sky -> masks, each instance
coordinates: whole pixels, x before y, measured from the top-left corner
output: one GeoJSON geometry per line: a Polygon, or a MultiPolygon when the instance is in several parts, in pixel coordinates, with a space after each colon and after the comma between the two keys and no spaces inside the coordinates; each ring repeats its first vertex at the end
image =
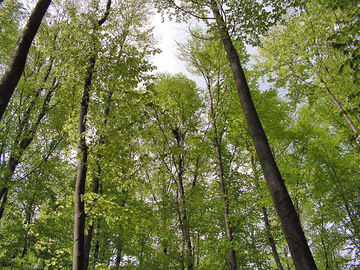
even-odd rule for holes
{"type": "Polygon", "coordinates": [[[169,21],[166,17],[163,23],[160,14],[155,14],[152,23],[154,27],[154,33],[155,37],[158,41],[158,46],[162,52],[153,58],[153,62],[158,68],[157,70],[160,72],[168,72],[173,74],[178,73],[182,73],[196,82],[199,87],[205,87],[205,83],[202,77],[192,75],[188,72],[186,68],[185,63],[177,58],[178,51],[177,47],[177,43],[186,41],[190,36],[187,23],[177,23],[174,21],[169,21]]]}
{"type": "MultiPolygon", "coordinates": [[[[155,37],[158,41],[158,46],[162,52],[153,58],[153,62],[158,68],[156,69],[160,72],[168,72],[173,74],[178,73],[182,73],[193,80],[197,83],[198,87],[205,88],[206,86],[203,77],[195,76],[189,73],[186,68],[185,63],[177,58],[178,51],[177,46],[177,42],[181,43],[187,40],[191,36],[189,32],[187,23],[177,23],[174,21],[169,21],[166,17],[163,23],[160,14],[155,14],[152,21],[152,25],[154,26],[154,33],[155,37]]],[[[270,88],[270,84],[259,80],[259,85],[261,90],[266,90],[270,88]]],[[[258,52],[256,48],[250,46],[246,46],[248,51],[252,55],[256,55],[258,52]]],[[[250,61],[250,65],[251,64],[255,63],[254,58],[250,61]]]]}

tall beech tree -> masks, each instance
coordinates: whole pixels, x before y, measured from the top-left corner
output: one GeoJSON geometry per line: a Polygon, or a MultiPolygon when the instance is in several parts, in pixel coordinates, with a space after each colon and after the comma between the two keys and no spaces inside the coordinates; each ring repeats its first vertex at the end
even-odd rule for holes
{"type": "Polygon", "coordinates": [[[28,20],[28,21],[16,45],[10,62],[7,69],[0,82],[0,121],[12,95],[20,79],[22,73],[24,69],[29,50],[35,36],[40,26],[42,20],[52,0],[39,0],[28,20]]]}
{"type": "Polygon", "coordinates": [[[183,14],[189,14],[201,19],[209,19],[204,10],[206,7],[212,12],[216,27],[224,46],[232,70],[242,109],[250,131],[260,163],[264,172],[265,177],[285,234],[296,269],[317,269],[316,265],[310,250],[294,206],[276,163],[265,133],[252,100],[249,87],[236,50],[229,33],[229,28],[235,27],[240,36],[246,36],[247,31],[254,32],[255,38],[265,30],[280,16],[275,12],[273,16],[265,11],[265,7],[270,6],[281,13],[281,6],[278,2],[270,3],[266,1],[259,3],[247,3],[248,5],[242,6],[232,1],[220,4],[216,1],[210,1],[200,6],[198,2],[183,1],[178,5],[173,1],[163,1],[167,5],[176,9],[183,14]],[[258,18],[254,15],[247,12],[252,7],[266,18],[258,18]],[[245,10],[244,18],[235,17],[240,14],[239,10],[245,10]],[[234,24],[236,19],[240,20],[239,25],[234,24]],[[228,21],[224,21],[224,17],[229,17],[228,21]],[[255,24],[251,19],[259,23],[255,24]],[[229,14],[225,13],[227,11],[231,12],[229,14]]]}
{"type": "Polygon", "coordinates": [[[199,110],[201,106],[201,101],[198,95],[196,86],[194,82],[181,75],[169,76],[171,75],[162,75],[156,86],[154,96],[155,103],[159,108],[154,107],[155,124],[158,126],[158,130],[163,138],[163,143],[167,152],[169,152],[168,157],[162,159],[162,163],[168,170],[175,185],[175,189],[179,223],[183,241],[183,253],[184,259],[182,263],[188,270],[192,270],[195,266],[193,237],[191,227],[191,219],[189,203],[191,199],[189,195],[196,186],[197,182],[197,169],[194,170],[194,175],[189,174],[190,162],[195,162],[195,168],[198,164],[191,155],[193,150],[189,142],[196,139],[195,132],[199,123],[199,110]],[[189,191],[189,182],[191,183],[189,191]]]}
{"type": "MultiPolygon", "coordinates": [[[[92,85],[92,78],[95,70],[96,58],[96,54],[94,53],[89,59],[84,81],[84,87],[81,102],[78,130],[78,134],[79,138],[78,143],[78,156],[79,154],[78,162],[77,175],[74,196],[75,205],[74,206],[74,237],[73,260],[73,269],[86,269],[88,265],[88,260],[85,255],[89,254],[87,253],[85,247],[85,221],[86,217],[85,208],[85,200],[81,197],[85,194],[86,180],[87,176],[88,148],[86,141],[86,127],[90,97],[90,89],[92,85]]],[[[111,0],[108,0],[104,14],[93,26],[92,40],[90,42],[94,44],[94,48],[91,48],[92,52],[97,52],[98,48],[98,41],[96,37],[101,27],[106,21],[110,12],[111,0]]]]}
{"type": "Polygon", "coordinates": [[[214,1],[211,8],[220,31],[221,37],[231,65],[239,96],[243,111],[252,137],[254,141],[256,151],[266,179],[278,214],[294,261],[296,269],[317,269],[299,220],[298,216],[276,163],[261,123],[252,100],[249,88],[237,53],[229,35],[227,28],[219,10],[218,4],[214,1]]]}
{"type": "MultiPolygon", "coordinates": [[[[223,83],[222,73],[226,67],[226,62],[222,56],[222,47],[220,47],[212,41],[200,41],[201,38],[196,38],[181,46],[181,58],[186,61],[195,74],[201,75],[205,81],[207,90],[208,102],[208,107],[213,136],[209,136],[213,138],[217,163],[217,168],[224,212],[224,219],[227,238],[230,244],[229,254],[230,268],[233,270],[237,269],[235,250],[233,246],[233,229],[229,219],[230,210],[229,207],[230,203],[227,189],[228,189],[225,172],[223,156],[223,152],[224,146],[221,145],[224,138],[225,127],[219,128],[218,124],[223,120],[219,115],[221,114],[221,107],[219,103],[223,98],[223,88],[227,89],[229,87],[223,83]]],[[[198,33],[196,34],[199,36],[202,34],[198,33]]]]}
{"type": "MultiPolygon", "coordinates": [[[[343,117],[353,134],[357,143],[360,143],[359,138],[358,116],[359,118],[357,97],[358,87],[354,76],[356,76],[352,69],[348,66],[349,56],[341,50],[335,49],[332,40],[328,38],[335,36],[340,29],[331,28],[331,25],[334,25],[343,20],[347,20],[347,14],[335,9],[333,12],[329,7],[327,14],[320,19],[318,17],[324,10],[322,4],[317,1],[309,1],[306,6],[307,11],[297,16],[287,18],[285,28],[277,27],[273,29],[268,37],[263,39],[263,47],[261,50],[261,59],[259,63],[261,70],[267,74],[268,80],[274,82],[276,87],[285,87],[288,91],[288,97],[294,102],[298,102],[306,98],[310,100],[314,106],[326,106],[325,102],[320,99],[325,96],[333,105],[339,113],[338,115],[343,117]],[[279,46],[287,48],[286,50],[279,50],[279,46]],[[293,48],[291,44],[296,44],[293,48]]],[[[332,106],[328,105],[330,110],[332,106]]]]}

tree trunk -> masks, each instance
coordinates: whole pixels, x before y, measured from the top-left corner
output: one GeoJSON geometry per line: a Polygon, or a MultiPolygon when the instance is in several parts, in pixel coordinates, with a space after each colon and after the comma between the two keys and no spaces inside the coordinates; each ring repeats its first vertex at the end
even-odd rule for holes
{"type": "Polygon", "coordinates": [[[78,163],[76,183],[74,195],[75,208],[74,215],[74,235],[73,258],[73,270],[81,270],[86,269],[85,266],[85,206],[82,197],[85,193],[85,189],[87,168],[88,148],[86,142],[86,119],[88,111],[90,92],[90,88],[95,65],[95,56],[90,57],[90,64],[87,71],[81,105],[78,129],[78,134],[79,138],[78,143],[78,155],[79,153],[78,163]]]}
{"type": "Polygon", "coordinates": [[[39,0],[32,13],[16,45],[10,62],[8,68],[7,68],[3,77],[0,82],[0,121],[12,95],[20,79],[22,73],[24,69],[26,62],[28,53],[33,40],[40,26],[42,20],[52,0],[39,0]]]}
{"type": "MultiPolygon", "coordinates": [[[[101,167],[100,162],[102,158],[102,154],[98,154],[97,156],[98,158],[96,162],[97,166],[97,174],[93,179],[93,193],[97,194],[101,194],[102,193],[101,189],[101,183],[100,179],[101,175],[101,167]]],[[[93,221],[89,228],[88,233],[88,234],[85,238],[85,268],[88,269],[90,253],[91,249],[91,244],[94,227],[94,223],[93,221]]],[[[113,94],[113,91],[110,91],[106,103],[107,104],[105,109],[104,110],[104,117],[105,115],[104,123],[106,127],[107,122],[107,118],[110,112],[110,106],[113,94]]],[[[104,138],[101,134],[99,141],[100,146],[104,144],[104,138]]],[[[99,223],[99,218],[98,221],[99,223]]]]}
{"type": "Polygon", "coordinates": [[[262,208],[263,212],[263,218],[265,225],[266,231],[268,238],[272,251],[274,258],[279,270],[283,270],[284,269],[281,263],[281,261],[278,253],[277,250],[274,238],[273,237],[271,232],[271,228],[268,217],[266,207],[264,207],[262,208]]]}
{"type": "MultiPolygon", "coordinates": [[[[194,266],[193,250],[191,240],[190,229],[190,225],[186,209],[186,202],[184,186],[183,182],[184,166],[184,157],[182,153],[178,157],[177,171],[179,184],[180,194],[180,211],[179,215],[182,226],[183,235],[184,239],[184,243],[186,246],[185,258],[187,266],[187,270],[193,270],[194,266]]],[[[184,135],[181,133],[180,128],[173,128],[172,131],[174,135],[177,142],[177,146],[182,148],[183,146],[184,135]]]]}
{"type": "Polygon", "coordinates": [[[0,190],[0,199],[1,203],[0,208],[0,221],[3,215],[7,199],[8,195],[8,188],[5,187],[0,190]]]}
{"type": "MultiPolygon", "coordinates": [[[[268,217],[267,210],[265,206],[263,206],[262,209],[263,214],[263,218],[265,225],[266,232],[272,251],[274,258],[279,270],[283,270],[283,268],[276,246],[275,241],[272,235],[270,223],[268,217]]],[[[259,179],[257,174],[255,162],[253,153],[252,155],[251,153],[250,163],[254,174],[255,184],[255,186],[258,190],[259,186],[259,179]]],[[[262,200],[262,196],[260,196],[261,201],[262,200]]]]}
{"type": "MultiPolygon", "coordinates": [[[[320,238],[322,246],[324,251],[325,263],[325,270],[330,270],[329,263],[328,254],[324,240],[322,236],[321,235],[321,231],[320,234],[320,238]]],[[[323,223],[322,225],[322,230],[324,230],[323,223]]]]}
{"type": "MultiPolygon", "coordinates": [[[[85,224],[86,218],[84,201],[82,197],[85,193],[86,178],[87,170],[88,148],[86,142],[86,121],[88,110],[90,95],[90,89],[96,61],[96,53],[90,57],[85,80],[83,94],[81,104],[78,131],[79,140],[78,141],[78,151],[79,155],[78,162],[77,175],[74,196],[74,235],[73,258],[73,270],[86,270],[88,266],[88,262],[93,228],[91,229],[91,233],[87,240],[87,244],[85,247],[85,224]]],[[[106,21],[110,11],[111,4],[111,0],[108,0],[107,3],[105,12],[103,16],[94,26],[94,33],[106,21]]]]}
{"type": "MultiPolygon", "coordinates": [[[[15,171],[17,166],[20,162],[24,152],[33,140],[36,132],[39,126],[47,111],[53,94],[57,87],[56,85],[56,81],[55,79],[51,88],[47,93],[43,102],[41,110],[38,116],[36,121],[31,126],[29,122],[30,115],[35,105],[36,100],[39,96],[42,89],[40,88],[37,92],[29,107],[28,107],[22,120],[19,125],[15,139],[14,143],[14,147],[11,151],[6,173],[5,174],[5,185],[7,185],[11,179],[15,171]]],[[[7,200],[9,187],[5,186],[0,192],[0,198],[1,202],[0,211],[0,220],[2,218],[7,200]]],[[[48,76],[45,76],[45,83],[46,81],[48,76]]]]}
{"type": "MultiPolygon", "coordinates": [[[[88,233],[85,237],[85,248],[84,246],[85,254],[85,269],[88,269],[90,254],[92,237],[93,235],[94,226],[94,222],[93,221],[89,227],[88,232],[88,233]]],[[[98,165],[98,175],[93,177],[93,190],[92,190],[95,194],[99,194],[100,184],[100,180],[101,168],[99,162],[98,165]]],[[[92,203],[96,203],[95,201],[92,203]]]]}
{"type": "Polygon", "coordinates": [[[191,240],[190,229],[190,225],[189,220],[187,216],[186,206],[186,202],[184,189],[182,176],[182,166],[180,166],[181,170],[179,169],[180,170],[181,174],[179,172],[179,180],[181,207],[180,215],[183,226],[183,235],[186,246],[186,248],[185,257],[187,266],[187,270],[193,270],[194,265],[193,252],[191,240]]]}
{"type": "MultiPolygon", "coordinates": [[[[233,239],[232,228],[230,224],[229,217],[229,206],[228,197],[224,175],[224,171],[222,161],[222,157],[220,145],[220,140],[218,134],[216,122],[216,118],[213,101],[213,97],[209,80],[207,86],[209,94],[210,100],[210,113],[214,135],[214,142],[217,156],[218,172],[219,179],[221,190],[221,195],[223,204],[224,212],[224,218],[226,230],[228,241],[232,244],[233,239]]],[[[236,256],[235,249],[231,246],[229,250],[230,266],[230,270],[237,270],[236,256]]]]}
{"type": "Polygon", "coordinates": [[[115,265],[115,269],[120,269],[120,264],[122,260],[122,248],[121,246],[117,249],[116,260],[115,265]]]}
{"type": "Polygon", "coordinates": [[[258,156],[273,200],[282,225],[283,230],[290,249],[296,270],[309,270],[317,269],[315,262],[313,258],[296,212],[272,153],[266,136],[254,105],[251,97],[249,88],[236,50],[229,35],[225,22],[220,14],[217,2],[213,0],[212,5],[212,10],[220,31],[222,41],[226,51],[233,74],[238,92],[243,112],[248,125],[251,136],[254,142],[256,151],[258,156]]]}

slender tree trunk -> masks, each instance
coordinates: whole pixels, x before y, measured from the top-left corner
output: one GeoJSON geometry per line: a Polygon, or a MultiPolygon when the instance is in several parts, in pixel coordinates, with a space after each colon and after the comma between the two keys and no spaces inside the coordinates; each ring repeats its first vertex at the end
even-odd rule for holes
{"type": "MultiPolygon", "coordinates": [[[[52,96],[54,92],[58,86],[56,86],[56,80],[54,80],[51,89],[47,93],[43,102],[40,113],[39,113],[36,121],[31,126],[29,122],[30,115],[35,105],[36,101],[40,94],[41,89],[37,90],[39,94],[36,94],[28,109],[26,111],[24,117],[20,123],[18,129],[14,144],[14,149],[11,150],[7,171],[5,174],[5,184],[7,185],[10,181],[15,171],[17,166],[20,162],[24,152],[33,140],[37,130],[41,122],[49,108],[49,104],[51,100],[52,96]]],[[[0,208],[0,219],[1,221],[4,212],[7,200],[9,187],[7,186],[2,188],[0,192],[0,199],[1,203],[0,208]]],[[[46,77],[45,82],[47,79],[47,75],[46,77]]]]}
{"type": "Polygon", "coordinates": [[[39,0],[32,13],[16,45],[11,59],[8,67],[5,73],[0,82],[0,121],[12,95],[20,79],[22,73],[24,69],[26,62],[28,53],[33,40],[40,26],[42,20],[52,0],[39,0]]]}
{"type": "Polygon", "coordinates": [[[281,261],[278,253],[277,250],[274,238],[273,237],[271,232],[271,228],[268,217],[266,207],[264,207],[262,208],[263,214],[263,218],[265,225],[266,231],[268,238],[272,251],[274,258],[279,270],[283,270],[284,269],[281,263],[281,261]]]}
{"type": "MultiPolygon", "coordinates": [[[[94,223],[93,221],[89,228],[88,233],[85,238],[85,268],[87,269],[89,264],[89,260],[91,248],[91,244],[93,233],[94,227],[94,223]]],[[[101,167],[100,163],[102,158],[102,154],[98,154],[97,157],[98,158],[96,163],[97,165],[97,174],[93,179],[93,188],[92,192],[96,194],[101,194],[101,184],[100,180],[101,174],[101,167]]],[[[111,91],[110,90],[109,95],[106,104],[107,104],[105,109],[104,110],[104,117],[105,115],[104,125],[106,126],[107,122],[107,118],[110,112],[110,105],[112,98],[113,92],[111,91]]],[[[99,144],[100,146],[104,144],[104,139],[102,135],[101,135],[99,144]]]]}
{"type": "Polygon", "coordinates": [[[196,262],[197,268],[199,267],[200,263],[200,235],[198,232],[197,239],[197,251],[196,262]]]}
{"type": "MultiPolygon", "coordinates": [[[[84,201],[82,197],[85,193],[86,178],[87,170],[88,148],[86,142],[86,121],[88,110],[90,95],[90,89],[96,61],[96,53],[90,57],[85,80],[81,104],[78,131],[79,140],[78,141],[78,154],[79,152],[77,175],[74,196],[74,235],[73,258],[73,270],[86,270],[88,266],[88,259],[91,245],[92,231],[90,236],[87,240],[87,244],[85,247],[85,224],[86,218],[84,201]]],[[[111,4],[111,0],[108,0],[107,3],[105,12],[102,18],[94,26],[94,33],[106,21],[110,11],[111,4]]],[[[96,40],[94,40],[95,44],[96,40]]]]}
{"type": "Polygon", "coordinates": [[[313,270],[317,268],[309,247],[293,204],[272,153],[266,136],[254,105],[251,97],[249,88],[242,68],[240,62],[239,57],[230,37],[225,23],[219,11],[217,1],[212,1],[212,10],[220,31],[223,44],[225,48],[233,74],[238,92],[243,112],[248,125],[251,136],[254,142],[256,151],[258,156],[273,200],[282,225],[283,230],[290,249],[296,270],[313,270]]]}
{"type": "Polygon", "coordinates": [[[94,226],[94,222],[91,222],[93,223],[89,226],[88,233],[85,237],[84,245],[85,259],[84,266],[85,264],[85,269],[88,269],[89,261],[90,257],[91,243],[93,234],[94,226]]]}
{"type": "Polygon", "coordinates": [[[1,203],[0,210],[0,221],[2,217],[4,212],[5,206],[7,201],[8,193],[8,188],[5,187],[0,190],[0,199],[1,203]]]}
{"type": "MultiPolygon", "coordinates": [[[[85,252],[85,269],[88,269],[90,254],[91,248],[91,244],[94,228],[94,223],[93,221],[89,227],[88,232],[88,233],[85,237],[85,248],[84,246],[85,252]]],[[[99,194],[100,186],[100,180],[101,168],[98,160],[98,175],[93,177],[93,193],[98,194],[99,194]]],[[[94,202],[92,203],[97,203],[95,202],[94,202]]]]}
{"type": "Polygon", "coordinates": [[[95,242],[94,255],[94,261],[93,259],[94,264],[94,268],[95,270],[96,262],[96,261],[99,255],[100,247],[99,238],[98,240],[99,236],[99,233],[100,227],[98,224],[96,231],[96,238],[97,238],[95,242]]]}
{"type": "Polygon", "coordinates": [[[183,226],[183,234],[186,247],[185,257],[187,266],[187,270],[193,270],[194,265],[193,252],[190,233],[190,226],[189,221],[187,215],[186,206],[186,202],[183,183],[182,175],[180,176],[179,177],[180,197],[181,203],[181,218],[183,226]]]}
{"type": "MultiPolygon", "coordinates": [[[[209,80],[208,80],[207,86],[209,94],[210,100],[210,113],[214,135],[214,142],[217,156],[218,172],[219,179],[221,190],[221,195],[223,204],[224,212],[224,218],[226,230],[228,240],[232,245],[233,237],[232,228],[230,224],[229,217],[229,204],[228,197],[225,180],[224,173],[220,143],[220,138],[219,140],[216,122],[216,115],[213,102],[213,97],[209,80]]],[[[237,270],[236,256],[235,249],[231,246],[229,250],[230,266],[230,270],[237,270]]]]}
{"type": "Polygon", "coordinates": [[[320,80],[324,86],[327,93],[339,111],[344,116],[345,120],[348,124],[353,132],[358,143],[360,143],[359,138],[360,140],[360,135],[358,129],[349,117],[348,115],[340,103],[336,98],[328,87],[326,83],[320,75],[320,80]]]}
{"type": "MultiPolygon", "coordinates": [[[[328,255],[325,243],[321,235],[320,235],[321,243],[324,251],[325,261],[325,270],[330,270],[329,264],[328,255]]],[[[322,229],[324,229],[323,227],[322,225],[322,229]]],[[[321,232],[319,233],[321,234],[321,232]]]]}
{"type": "Polygon", "coordinates": [[[88,148],[86,142],[86,119],[88,111],[90,92],[90,88],[95,65],[95,56],[90,57],[90,63],[87,71],[81,105],[78,129],[78,134],[79,138],[78,143],[78,156],[79,154],[78,162],[77,175],[74,196],[75,207],[74,216],[74,235],[73,258],[73,270],[81,270],[86,269],[85,266],[85,205],[82,197],[85,193],[85,189],[87,168],[88,148]]]}
{"type": "Polygon", "coordinates": [[[120,246],[117,250],[116,258],[115,269],[120,269],[120,264],[122,260],[122,247],[120,246]]]}
{"type": "MultiPolygon", "coordinates": [[[[279,270],[283,270],[283,268],[276,246],[275,241],[271,232],[271,228],[270,223],[268,217],[267,210],[265,206],[263,206],[262,209],[263,214],[263,218],[265,225],[266,232],[272,251],[274,258],[279,270]]],[[[257,174],[254,156],[252,153],[250,160],[251,165],[254,175],[255,181],[255,185],[258,190],[259,187],[259,179],[257,174]]],[[[262,196],[259,198],[262,199],[262,196]]]]}
{"type": "MultiPolygon", "coordinates": [[[[186,202],[184,186],[183,182],[184,166],[183,161],[184,163],[184,157],[181,153],[178,157],[177,171],[180,191],[180,219],[182,224],[183,230],[184,244],[185,242],[186,248],[185,257],[187,266],[187,270],[193,270],[194,266],[193,250],[191,240],[190,229],[190,225],[186,209],[186,202]]],[[[183,147],[184,136],[178,128],[174,128],[172,131],[174,135],[177,142],[177,147],[183,147]]]]}

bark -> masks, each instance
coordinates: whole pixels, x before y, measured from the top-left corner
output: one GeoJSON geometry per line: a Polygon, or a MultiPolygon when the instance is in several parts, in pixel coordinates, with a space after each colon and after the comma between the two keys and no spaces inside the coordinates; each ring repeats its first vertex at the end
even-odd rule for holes
{"type": "Polygon", "coordinates": [[[324,251],[325,261],[325,270],[330,270],[329,265],[328,255],[327,251],[326,246],[322,237],[320,236],[322,246],[324,251]]]}
{"type": "Polygon", "coordinates": [[[240,62],[239,57],[230,37],[225,23],[219,11],[217,1],[212,1],[212,10],[221,34],[221,38],[226,51],[233,74],[238,92],[243,112],[249,128],[250,133],[255,145],[256,152],[259,158],[262,169],[278,214],[280,219],[283,230],[291,252],[294,263],[297,270],[304,270],[317,269],[315,262],[313,258],[293,204],[272,153],[266,136],[254,105],[251,97],[249,88],[242,68],[240,62]]]}
{"type": "Polygon", "coordinates": [[[91,244],[93,233],[94,227],[94,223],[92,222],[93,223],[89,226],[88,233],[85,237],[84,245],[85,259],[84,257],[85,262],[84,263],[85,267],[83,268],[88,269],[89,262],[90,256],[91,244]]]}
{"type": "Polygon", "coordinates": [[[94,255],[94,269],[96,264],[96,259],[98,258],[100,249],[100,245],[99,241],[98,237],[99,239],[99,234],[100,226],[97,226],[97,231],[96,236],[97,238],[95,242],[94,255]]]}
{"type": "Polygon", "coordinates": [[[16,45],[11,59],[8,67],[5,73],[0,82],[0,120],[1,120],[5,110],[14,91],[20,79],[22,73],[26,64],[27,56],[33,40],[40,26],[42,20],[52,0],[39,0],[32,13],[16,45]]]}
{"type": "MultiPolygon", "coordinates": [[[[278,253],[277,250],[275,241],[271,232],[271,228],[270,223],[268,217],[267,210],[265,206],[263,206],[262,209],[263,214],[263,218],[265,225],[266,232],[268,239],[269,243],[271,247],[274,258],[279,270],[283,270],[283,267],[278,253]]],[[[255,185],[258,190],[259,187],[259,181],[257,173],[256,168],[254,157],[254,155],[251,155],[250,161],[251,165],[254,175],[255,181],[255,185]]],[[[262,199],[262,196],[259,198],[262,199]]]]}
{"type": "MultiPolygon", "coordinates": [[[[25,211],[26,213],[26,218],[25,225],[27,225],[27,229],[24,236],[24,246],[22,252],[21,258],[24,258],[27,253],[28,250],[29,240],[28,241],[30,230],[30,226],[34,212],[35,207],[34,205],[35,199],[35,195],[36,193],[34,192],[30,203],[28,206],[27,210],[25,211]]],[[[35,186],[36,187],[38,183],[38,181],[36,181],[35,186]]],[[[20,264],[23,265],[23,262],[20,264]]]]}
{"type": "MultiPolygon", "coordinates": [[[[93,188],[92,192],[96,194],[102,194],[101,187],[101,167],[100,163],[102,158],[102,154],[98,154],[97,167],[97,174],[93,179],[93,188]]],[[[85,238],[85,269],[87,269],[89,264],[89,260],[91,248],[91,244],[93,233],[94,227],[94,223],[93,221],[89,228],[88,233],[88,234],[85,238]]],[[[110,112],[110,106],[112,98],[113,92],[114,91],[110,91],[107,100],[107,105],[104,111],[105,118],[104,123],[105,127],[107,123],[107,118],[110,112]]],[[[101,134],[99,145],[103,145],[104,143],[104,138],[101,134]]],[[[96,201],[92,202],[96,204],[96,201]]],[[[97,244],[99,244],[98,241],[97,244]]]]}
{"type": "MultiPolygon", "coordinates": [[[[184,156],[182,153],[178,156],[177,173],[179,183],[180,195],[180,214],[179,212],[180,220],[182,225],[182,229],[184,240],[186,247],[185,257],[188,270],[193,270],[194,266],[193,250],[191,240],[190,229],[190,225],[188,217],[187,217],[185,193],[183,181],[184,167],[184,156]]],[[[173,128],[172,131],[174,135],[177,142],[177,147],[183,147],[184,134],[181,134],[180,128],[173,128]]]]}
{"type": "Polygon", "coordinates": [[[197,251],[196,262],[197,268],[199,268],[200,262],[200,236],[198,232],[197,239],[197,251]]]}
{"type": "MultiPolygon", "coordinates": [[[[94,223],[93,221],[89,227],[88,232],[88,233],[85,237],[85,244],[84,248],[85,252],[85,269],[88,269],[89,261],[90,258],[91,244],[94,228],[94,223]]],[[[98,175],[93,178],[93,188],[92,192],[96,193],[94,194],[99,194],[100,186],[100,180],[101,168],[98,160],[98,175]]],[[[95,203],[96,203],[96,201],[92,202],[95,203]]]]}
{"type": "Polygon", "coordinates": [[[87,75],[85,81],[81,105],[78,129],[78,136],[80,137],[78,141],[78,154],[79,152],[77,175],[74,196],[75,209],[74,212],[74,235],[73,258],[73,270],[81,270],[86,269],[85,266],[85,205],[82,197],[85,193],[86,176],[87,170],[88,147],[85,140],[86,128],[86,119],[88,111],[90,92],[90,88],[96,60],[94,55],[90,59],[90,64],[87,70],[87,75]]]}
{"type": "Polygon", "coordinates": [[[277,250],[274,238],[273,237],[271,232],[271,228],[268,217],[266,207],[264,207],[262,208],[263,212],[263,218],[265,225],[266,231],[268,238],[272,251],[274,258],[279,270],[283,270],[284,269],[281,263],[281,261],[278,253],[277,250]]]}
{"type": "Polygon", "coordinates": [[[320,77],[320,80],[324,86],[327,93],[331,99],[332,101],[339,111],[344,116],[345,120],[348,124],[353,132],[358,143],[360,143],[360,136],[359,132],[357,128],[348,115],[340,103],[336,98],[328,87],[326,83],[323,79],[324,78],[320,77]]]}
{"type": "MultiPolygon", "coordinates": [[[[90,57],[85,80],[81,104],[78,131],[79,140],[78,141],[78,151],[79,155],[78,162],[77,175],[74,196],[74,234],[73,257],[73,270],[85,270],[88,266],[93,227],[91,230],[91,235],[86,238],[87,245],[85,247],[85,223],[86,219],[85,208],[85,203],[82,197],[85,193],[86,178],[87,170],[88,148],[86,141],[86,121],[90,97],[90,89],[96,61],[96,53],[90,57]]],[[[106,21],[110,11],[111,4],[111,0],[108,0],[107,3],[105,12],[102,18],[94,26],[94,31],[97,31],[100,26],[106,21]]]]}
{"type": "MultiPolygon", "coordinates": [[[[57,89],[56,80],[54,79],[51,89],[47,93],[44,99],[41,110],[38,115],[36,122],[30,125],[30,115],[33,109],[42,89],[39,89],[36,94],[29,107],[26,111],[22,120],[19,125],[16,137],[15,136],[14,147],[10,154],[7,171],[5,174],[5,184],[9,183],[15,171],[17,166],[20,162],[23,155],[28,146],[30,145],[34,138],[36,132],[41,122],[49,108],[49,104],[53,95],[54,91],[57,89]]],[[[0,191],[0,198],[1,202],[0,211],[0,221],[5,209],[8,193],[9,187],[7,186],[0,191]]],[[[47,75],[44,80],[47,81],[47,75]]]]}
{"type": "Polygon", "coordinates": [[[0,198],[1,202],[0,211],[0,221],[3,215],[7,199],[8,195],[8,188],[5,187],[0,190],[0,198]]]}
{"type": "Polygon", "coordinates": [[[120,269],[120,264],[122,260],[122,247],[120,247],[117,249],[116,260],[115,265],[115,269],[120,269]]]}
{"type": "MultiPolygon", "coordinates": [[[[216,122],[216,118],[213,101],[213,97],[209,80],[207,86],[209,94],[210,100],[210,113],[214,135],[214,142],[217,156],[218,172],[219,179],[221,190],[221,195],[223,204],[224,212],[224,218],[226,230],[228,240],[232,245],[233,237],[232,228],[230,224],[229,217],[229,204],[228,197],[225,180],[224,173],[220,143],[220,138],[219,140],[216,122]]],[[[237,270],[236,256],[235,249],[231,246],[230,250],[229,248],[230,268],[232,270],[237,270]]]]}

